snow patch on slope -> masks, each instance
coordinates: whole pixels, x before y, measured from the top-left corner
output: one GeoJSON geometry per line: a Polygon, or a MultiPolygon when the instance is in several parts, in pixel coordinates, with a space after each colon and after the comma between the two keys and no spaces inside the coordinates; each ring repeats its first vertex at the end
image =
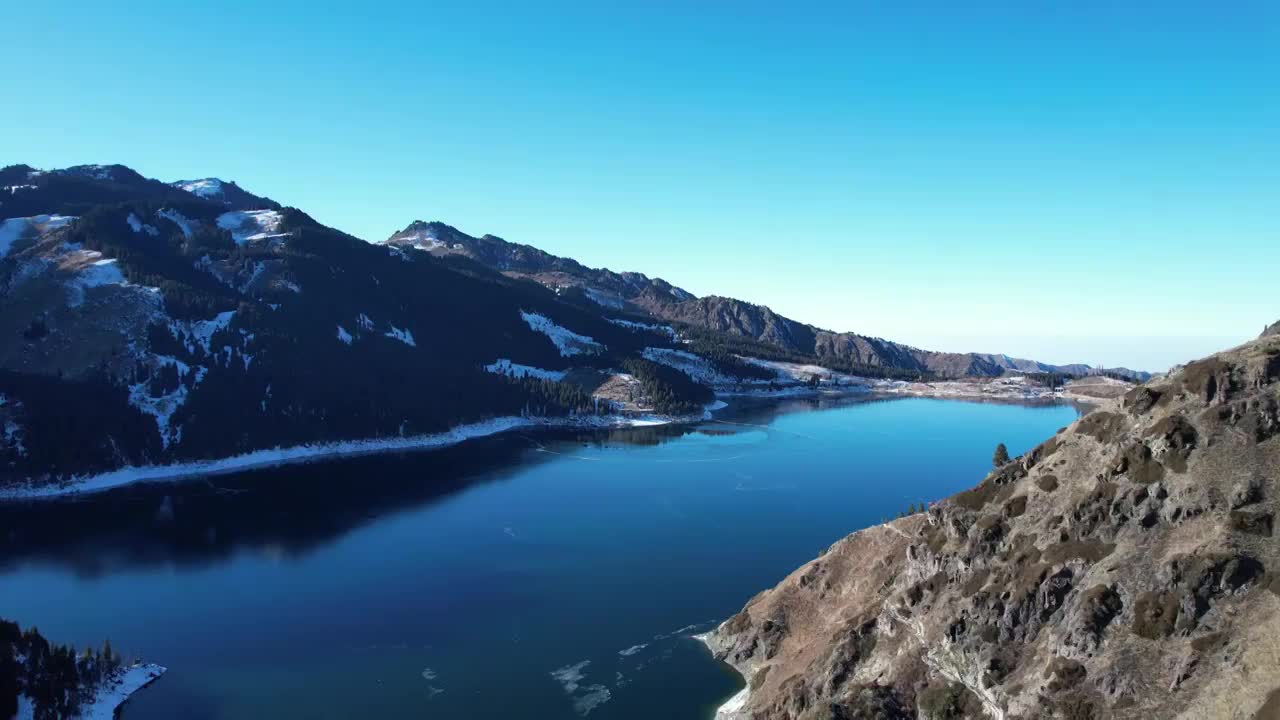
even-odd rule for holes
{"type": "Polygon", "coordinates": [[[615,309],[621,309],[625,307],[625,302],[621,297],[602,292],[593,288],[584,288],[585,295],[594,302],[604,307],[615,309]]]}
{"type": "Polygon", "coordinates": [[[436,249],[447,248],[447,244],[436,237],[434,230],[428,229],[428,230],[402,236],[396,239],[398,243],[407,244],[411,247],[429,252],[436,249]]]}
{"type": "Polygon", "coordinates": [[[82,288],[95,287],[114,284],[119,286],[127,283],[115,259],[100,259],[89,264],[77,275],[74,282],[82,288]]]}
{"type": "Polygon", "coordinates": [[[635,331],[651,331],[668,335],[673,340],[677,339],[677,333],[670,325],[661,325],[618,319],[609,318],[608,321],[616,325],[635,331]]]}
{"type": "Polygon", "coordinates": [[[390,330],[383,335],[397,340],[411,347],[416,347],[416,343],[410,330],[397,328],[396,326],[390,325],[390,330]]]}
{"type": "Polygon", "coordinates": [[[604,350],[605,346],[597,342],[590,337],[573,332],[555,323],[545,316],[535,313],[529,313],[522,310],[521,315],[530,328],[547,336],[557,348],[562,358],[582,354],[595,354],[604,350]]]}
{"type": "Polygon", "coordinates": [[[155,419],[163,447],[167,448],[173,443],[181,440],[181,428],[174,429],[171,422],[173,414],[185,404],[190,390],[194,389],[204,378],[208,371],[203,367],[197,368],[194,375],[190,374],[191,368],[185,363],[175,358],[164,356],[156,356],[159,361],[153,372],[168,366],[175,366],[178,372],[179,380],[177,387],[169,392],[158,396],[152,395],[150,378],[129,386],[129,403],[142,412],[150,415],[155,419]],[[186,386],[190,376],[191,387],[186,386]]]}
{"type": "Polygon", "coordinates": [[[28,218],[11,218],[4,220],[0,227],[0,258],[3,258],[8,252],[13,243],[23,236],[28,226],[28,218]]]}
{"type": "Polygon", "coordinates": [[[268,242],[289,236],[289,233],[280,233],[279,228],[283,219],[280,212],[272,210],[254,210],[252,211],[233,211],[224,213],[217,218],[218,227],[230,232],[236,244],[241,246],[252,243],[268,242]]]}
{"type": "Polygon", "coordinates": [[[133,232],[137,233],[141,233],[145,231],[148,235],[157,236],[159,233],[158,229],[151,225],[142,222],[135,213],[130,212],[126,220],[133,232]]]}
{"type": "Polygon", "coordinates": [[[647,347],[641,352],[644,358],[679,370],[698,382],[713,387],[721,387],[742,384],[742,379],[726,375],[720,372],[706,359],[687,351],[664,348],[647,347]]]}
{"type": "Polygon", "coordinates": [[[222,181],[216,178],[207,178],[198,180],[178,181],[172,184],[173,186],[200,197],[208,199],[209,198],[220,197],[223,193],[223,188],[222,181]]]}
{"type": "Polygon", "coordinates": [[[177,211],[169,209],[162,209],[157,214],[158,216],[169,220],[178,225],[185,238],[191,238],[193,221],[187,218],[177,211]]]}
{"type": "Polygon", "coordinates": [[[216,315],[213,319],[196,321],[182,321],[174,320],[171,324],[171,332],[175,338],[179,337],[179,333],[185,333],[188,337],[187,347],[188,351],[194,353],[196,346],[200,347],[207,353],[211,352],[211,341],[214,334],[219,331],[227,328],[235,315],[235,311],[226,311],[216,315]]]}
{"type": "Polygon", "coordinates": [[[66,226],[77,219],[76,216],[50,215],[46,214],[22,218],[11,218],[4,220],[0,227],[0,259],[7,255],[13,243],[34,231],[38,235],[43,235],[66,226]]]}
{"type": "Polygon", "coordinates": [[[505,358],[501,358],[483,368],[489,372],[515,378],[536,378],[554,381],[560,381],[564,379],[567,371],[548,370],[526,365],[515,363],[505,358]]]}
{"type": "Polygon", "coordinates": [[[74,276],[65,284],[68,307],[78,307],[84,304],[86,292],[89,288],[116,286],[123,288],[132,288],[147,294],[149,301],[159,308],[160,288],[135,285],[127,281],[116,260],[112,258],[104,258],[99,252],[80,249],[78,245],[64,246],[64,251],[59,258],[59,262],[66,268],[80,267],[74,276]]]}
{"type": "MultiPolygon", "coordinates": [[[[172,356],[144,353],[138,358],[147,364],[153,376],[171,366],[177,370],[178,385],[161,396],[152,395],[150,377],[129,386],[129,403],[154,418],[164,448],[181,441],[181,427],[173,428],[172,417],[185,404],[190,392],[196,389],[208,374],[210,368],[203,366],[192,366],[172,356]]],[[[169,333],[183,343],[187,352],[195,354],[199,348],[214,363],[223,363],[229,367],[237,351],[231,346],[220,347],[215,355],[212,342],[215,334],[229,328],[236,311],[225,311],[208,320],[189,321],[169,320],[169,333]]],[[[250,354],[242,354],[240,358],[246,371],[253,360],[250,354]]],[[[241,330],[241,336],[246,342],[254,337],[241,330]]]]}

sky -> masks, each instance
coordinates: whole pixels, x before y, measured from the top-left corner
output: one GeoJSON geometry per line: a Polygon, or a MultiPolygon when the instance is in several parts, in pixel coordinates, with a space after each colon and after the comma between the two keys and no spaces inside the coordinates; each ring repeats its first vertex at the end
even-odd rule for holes
{"type": "Polygon", "coordinates": [[[1045,360],[1160,370],[1251,338],[1280,314],[1280,2],[1088,2],[714,3],[246,3],[3,3],[5,71],[0,71],[0,165],[22,162],[45,169],[85,163],[120,163],[162,180],[217,176],[306,211],[320,221],[374,242],[418,219],[445,221],[472,235],[493,234],[598,266],[660,276],[699,295],[717,294],[761,303],[797,320],[942,350],[996,352],[1045,360]]]}

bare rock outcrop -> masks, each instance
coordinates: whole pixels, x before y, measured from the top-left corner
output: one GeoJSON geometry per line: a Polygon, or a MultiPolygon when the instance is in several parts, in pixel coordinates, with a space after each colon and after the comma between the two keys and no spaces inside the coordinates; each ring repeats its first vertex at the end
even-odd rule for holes
{"type": "Polygon", "coordinates": [[[1280,483],[1280,336],[1270,336],[1186,366],[1102,406],[1033,450],[993,472],[976,486],[913,516],[856,532],[754,599],[706,638],[712,651],[742,672],[749,686],[745,700],[721,714],[733,720],[867,718],[1270,718],[1280,706],[1280,547],[1274,535],[1280,483]]]}

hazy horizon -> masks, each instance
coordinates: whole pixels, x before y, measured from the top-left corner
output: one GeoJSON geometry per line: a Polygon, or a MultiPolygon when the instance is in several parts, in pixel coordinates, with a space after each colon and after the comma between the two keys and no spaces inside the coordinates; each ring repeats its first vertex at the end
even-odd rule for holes
{"type": "Polygon", "coordinates": [[[1080,362],[1157,371],[1255,336],[1280,314],[1272,289],[1280,222],[1272,206],[1280,193],[1280,97],[1272,90],[1280,69],[1280,8],[1246,3],[1227,14],[1194,4],[1170,4],[1156,12],[1095,7],[1033,11],[1024,7],[885,9],[804,7],[783,13],[768,6],[606,9],[582,2],[532,8],[476,6],[312,12],[229,3],[211,9],[159,3],[125,17],[107,7],[13,6],[3,11],[13,57],[40,58],[9,77],[10,97],[30,99],[22,111],[0,116],[0,161],[45,167],[118,162],[165,181],[215,175],[304,210],[320,221],[372,242],[418,219],[439,219],[475,236],[489,233],[596,266],[660,276],[697,294],[737,297],[821,327],[882,337],[928,349],[1001,353],[1057,363],[1080,362]]]}

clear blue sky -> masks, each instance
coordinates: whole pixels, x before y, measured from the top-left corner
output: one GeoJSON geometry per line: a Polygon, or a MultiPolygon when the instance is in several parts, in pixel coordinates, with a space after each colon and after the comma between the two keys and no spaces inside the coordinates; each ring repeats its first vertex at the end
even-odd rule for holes
{"type": "Polygon", "coordinates": [[[1256,335],[1280,310],[1280,2],[1186,3],[1161,3],[981,3],[583,3],[349,4],[329,11],[310,3],[5,3],[0,163],[24,162],[40,167],[116,161],[163,180],[211,176],[232,179],[367,240],[380,240],[415,219],[440,219],[473,234],[491,233],[601,266],[659,275],[700,294],[739,296],[824,327],[868,333],[936,349],[1000,351],[1042,359],[1160,368],[1256,335]]]}

